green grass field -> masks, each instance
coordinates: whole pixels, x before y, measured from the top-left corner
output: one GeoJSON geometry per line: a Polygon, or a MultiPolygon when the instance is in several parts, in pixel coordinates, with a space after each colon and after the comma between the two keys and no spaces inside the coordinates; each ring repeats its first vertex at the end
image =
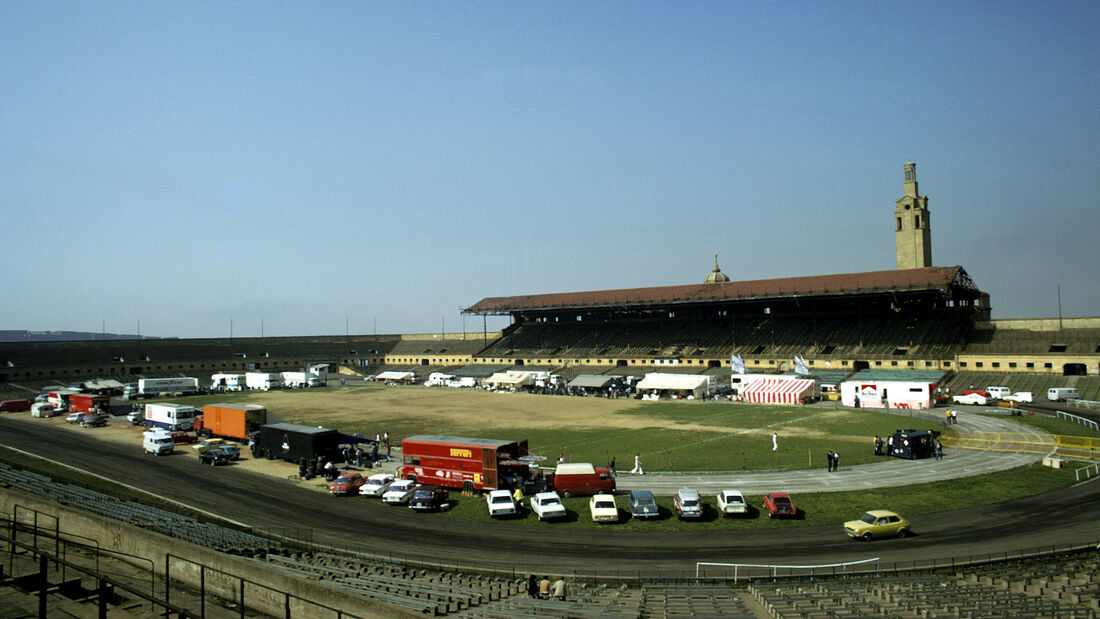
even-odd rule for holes
{"type": "MultiPolygon", "coordinates": [[[[569,461],[605,464],[614,454],[621,470],[629,468],[634,452],[641,453],[647,471],[704,471],[789,470],[825,466],[824,453],[830,449],[840,451],[846,467],[874,460],[871,442],[875,434],[884,437],[899,429],[941,429],[937,423],[903,415],[828,407],[755,406],[724,403],[682,402],[654,403],[608,414],[629,416],[632,422],[614,427],[578,427],[575,423],[526,425],[517,415],[514,425],[508,407],[518,402],[507,398],[538,398],[541,405],[569,407],[571,398],[544,396],[501,396],[499,410],[487,410],[472,416],[438,417],[405,405],[403,393],[369,387],[276,393],[278,407],[264,402],[262,394],[244,393],[173,399],[196,406],[218,402],[262,402],[286,421],[372,435],[384,427],[397,439],[421,433],[528,441],[531,451],[552,461],[562,452],[569,461]],[[397,411],[378,405],[375,398],[385,393],[398,396],[397,411]],[[778,432],[780,451],[771,451],[771,432],[778,432]]],[[[721,518],[712,496],[704,496],[707,507],[701,521],[683,522],[675,518],[670,497],[658,497],[663,516],[655,521],[633,521],[628,518],[625,497],[617,497],[623,522],[600,526],[590,521],[586,497],[564,500],[571,516],[556,523],[542,523],[527,510],[523,516],[501,521],[502,526],[538,526],[594,529],[671,531],[676,530],[747,530],[841,524],[868,509],[885,508],[910,516],[989,504],[1038,494],[1074,484],[1074,472],[1035,465],[983,476],[925,484],[847,492],[800,494],[793,497],[801,513],[799,519],[773,520],[760,515],[761,496],[748,496],[752,512],[747,518],[721,518]]],[[[472,521],[490,521],[483,499],[451,492],[454,508],[436,517],[472,521]]],[[[1058,422],[1043,429],[1062,431],[1084,427],[1046,418],[1028,418],[1023,421],[1058,422]]],[[[412,401],[418,397],[416,389],[404,392],[412,401]]],[[[369,501],[378,499],[351,497],[338,500],[369,501]]]]}
{"type": "MultiPolygon", "coordinates": [[[[640,408],[614,413],[635,418],[631,428],[572,427],[544,428],[498,421],[489,429],[480,429],[475,421],[465,421],[443,428],[437,419],[418,416],[415,410],[398,417],[372,408],[371,393],[385,388],[368,388],[328,390],[328,395],[360,402],[358,415],[286,405],[270,409],[288,422],[329,427],[345,432],[372,436],[384,426],[399,443],[400,437],[421,434],[440,434],[504,440],[527,440],[531,452],[552,461],[561,453],[570,461],[606,465],[613,455],[621,469],[639,452],[648,471],[702,471],[791,470],[825,466],[825,453],[831,449],[840,453],[846,466],[874,461],[872,442],[874,435],[885,437],[899,429],[938,430],[938,423],[903,415],[825,407],[763,406],[724,403],[684,402],[652,403],[640,408]],[[771,432],[779,433],[780,451],[772,452],[771,432]]],[[[253,402],[263,397],[253,393],[237,393],[176,399],[171,401],[196,406],[220,402],[253,402]]],[[[573,398],[519,395],[502,398],[538,398],[567,407],[573,398]]],[[[280,394],[292,400],[317,396],[317,392],[298,391],[280,394]]],[[[503,415],[503,411],[485,411],[486,415],[503,415]]]]}

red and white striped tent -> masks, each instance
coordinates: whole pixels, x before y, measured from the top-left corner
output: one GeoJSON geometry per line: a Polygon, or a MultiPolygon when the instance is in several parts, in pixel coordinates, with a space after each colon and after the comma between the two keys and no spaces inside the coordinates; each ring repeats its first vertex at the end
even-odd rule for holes
{"type": "Polygon", "coordinates": [[[759,403],[801,404],[803,397],[815,394],[816,382],[812,379],[807,379],[783,376],[757,379],[741,390],[740,394],[745,401],[759,403]]]}

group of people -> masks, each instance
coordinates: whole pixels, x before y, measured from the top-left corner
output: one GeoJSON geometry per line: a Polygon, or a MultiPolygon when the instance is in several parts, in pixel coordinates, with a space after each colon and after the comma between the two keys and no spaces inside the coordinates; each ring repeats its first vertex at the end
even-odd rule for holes
{"type": "MultiPolygon", "coordinates": [[[[642,464],[640,458],[640,453],[636,453],[634,457],[634,465],[630,473],[635,474],[644,475],[642,464]]],[[[608,469],[612,476],[617,476],[616,463],[616,459],[613,455],[608,464],[608,469]]]]}
{"type": "Polygon", "coordinates": [[[559,578],[551,584],[549,576],[545,576],[539,581],[533,573],[529,576],[527,589],[529,597],[541,599],[549,599],[553,598],[564,601],[566,594],[566,584],[564,580],[559,578]]]}
{"type": "Polygon", "coordinates": [[[839,467],[840,453],[834,450],[827,451],[827,471],[832,472],[838,470],[839,467]]]}
{"type": "Polygon", "coordinates": [[[952,425],[957,424],[957,411],[949,409],[945,411],[946,423],[948,425],[952,425]]]}

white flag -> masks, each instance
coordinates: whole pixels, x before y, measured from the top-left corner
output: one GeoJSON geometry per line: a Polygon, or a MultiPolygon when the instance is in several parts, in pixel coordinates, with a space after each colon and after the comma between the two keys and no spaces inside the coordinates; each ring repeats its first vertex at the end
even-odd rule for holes
{"type": "Polygon", "coordinates": [[[744,374],[746,370],[745,363],[740,355],[735,354],[731,356],[731,369],[732,373],[740,374],[744,374]]]}
{"type": "Polygon", "coordinates": [[[795,370],[796,374],[803,375],[809,375],[810,373],[804,359],[796,355],[794,358],[795,370]]]}

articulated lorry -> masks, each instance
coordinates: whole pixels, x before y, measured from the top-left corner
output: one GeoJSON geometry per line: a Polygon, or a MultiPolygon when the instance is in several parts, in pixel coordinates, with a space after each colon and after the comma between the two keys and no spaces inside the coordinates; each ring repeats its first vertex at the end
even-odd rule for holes
{"type": "Polygon", "coordinates": [[[202,414],[197,417],[194,426],[195,431],[208,436],[214,436],[244,440],[249,440],[252,434],[267,422],[267,412],[265,407],[259,405],[245,404],[211,404],[204,406],[202,414]]]}
{"type": "Polygon", "coordinates": [[[146,404],[144,415],[145,425],[151,428],[162,428],[169,431],[187,431],[193,429],[197,410],[191,406],[172,404],[146,404]]]}
{"type": "Polygon", "coordinates": [[[139,379],[136,385],[128,384],[124,390],[123,395],[126,399],[140,399],[167,395],[171,396],[178,395],[193,395],[201,392],[197,378],[188,377],[170,378],[139,379]]]}

